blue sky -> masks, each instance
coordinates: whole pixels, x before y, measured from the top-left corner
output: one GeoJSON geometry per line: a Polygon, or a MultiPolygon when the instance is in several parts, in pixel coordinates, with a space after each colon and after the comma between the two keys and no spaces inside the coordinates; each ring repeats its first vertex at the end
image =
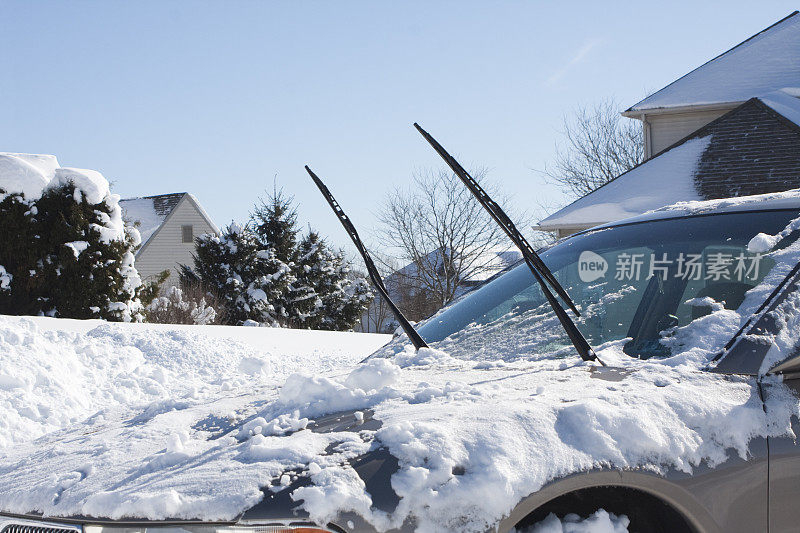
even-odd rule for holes
{"type": "Polygon", "coordinates": [[[467,166],[485,166],[521,209],[535,210],[540,203],[563,204],[565,197],[536,172],[552,159],[562,117],[577,106],[613,97],[626,107],[793,11],[798,4],[781,2],[511,2],[17,2],[0,0],[0,48],[3,52],[3,73],[0,77],[0,151],[55,153],[63,166],[97,169],[113,182],[114,191],[125,197],[186,191],[194,193],[218,225],[246,218],[256,198],[276,182],[298,201],[302,222],[314,226],[340,246],[348,241],[302,167],[307,163],[324,179],[365,236],[370,237],[382,197],[394,187],[407,185],[414,170],[440,165],[439,159],[410,125],[416,120],[467,166]]]}

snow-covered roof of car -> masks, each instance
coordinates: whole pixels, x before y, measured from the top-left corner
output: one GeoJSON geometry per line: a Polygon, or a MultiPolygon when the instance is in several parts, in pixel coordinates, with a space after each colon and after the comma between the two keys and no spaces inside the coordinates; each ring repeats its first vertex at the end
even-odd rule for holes
{"type": "Polygon", "coordinates": [[[758,210],[796,209],[800,210],[800,189],[794,189],[789,191],[748,196],[700,201],[682,201],[655,209],[639,215],[600,225],[592,229],[605,228],[625,224],[657,220],[682,216],[689,216],[703,214],[717,214],[758,210]]]}
{"type": "Polygon", "coordinates": [[[800,87],[800,16],[795,12],[697,68],[634,105],[624,113],[629,116],[636,116],[643,111],[657,109],[739,102],[779,89],[800,87]]]}

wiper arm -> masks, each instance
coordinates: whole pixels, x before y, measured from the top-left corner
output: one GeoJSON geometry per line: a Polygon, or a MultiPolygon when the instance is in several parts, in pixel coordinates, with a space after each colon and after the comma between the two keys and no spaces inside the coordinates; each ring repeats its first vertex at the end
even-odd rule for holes
{"type": "Polygon", "coordinates": [[[415,127],[474,195],[478,201],[510,238],[521,252],[526,263],[541,288],[544,295],[580,356],[585,361],[598,361],[601,365],[606,366],[597,356],[585,338],[564,309],[559,303],[548,287],[548,282],[570,307],[576,315],[580,316],[576,307],[566,292],[549,269],[502,209],[485,191],[471,175],[429,134],[416,123],[415,127]]]}
{"type": "Polygon", "coordinates": [[[353,224],[325,185],[317,175],[306,165],[305,168],[336,215],[351,239],[364,261],[369,275],[375,287],[384,299],[405,332],[417,350],[428,346],[390,297],[382,279],[374,263],[362,242],[353,224]]]}

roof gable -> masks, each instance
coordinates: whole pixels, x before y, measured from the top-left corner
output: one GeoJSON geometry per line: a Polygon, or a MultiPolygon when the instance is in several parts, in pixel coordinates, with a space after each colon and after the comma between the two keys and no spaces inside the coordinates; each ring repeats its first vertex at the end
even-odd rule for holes
{"type": "Polygon", "coordinates": [[[146,244],[163,224],[181,200],[188,193],[184,192],[119,200],[122,208],[124,219],[132,223],[138,223],[138,229],[141,235],[142,245],[146,244]]]}
{"type": "Polygon", "coordinates": [[[800,187],[800,128],[794,123],[778,113],[759,99],[752,99],[702,129],[712,136],[712,141],[699,159],[694,175],[695,186],[702,199],[714,199],[754,195],[788,190],[800,187]]]}
{"type": "Polygon", "coordinates": [[[582,228],[630,217],[671,203],[751,195],[788,190],[800,187],[800,127],[793,119],[800,120],[800,100],[781,93],[748,101],[696,131],[659,154],[581,198],[540,222],[541,229],[582,228]]]}
{"type": "Polygon", "coordinates": [[[800,87],[800,16],[795,12],[692,71],[626,110],[628,116],[647,110],[688,106],[743,102],[750,98],[788,87],[800,87]]]}

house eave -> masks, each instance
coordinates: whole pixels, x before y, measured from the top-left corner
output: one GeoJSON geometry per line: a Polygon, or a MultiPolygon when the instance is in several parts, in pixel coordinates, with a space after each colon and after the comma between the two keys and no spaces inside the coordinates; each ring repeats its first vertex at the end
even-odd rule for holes
{"type": "Polygon", "coordinates": [[[746,100],[743,101],[699,104],[639,109],[630,108],[620,114],[625,117],[642,120],[644,116],[698,112],[704,111],[729,110],[733,109],[744,103],[746,100]]]}

